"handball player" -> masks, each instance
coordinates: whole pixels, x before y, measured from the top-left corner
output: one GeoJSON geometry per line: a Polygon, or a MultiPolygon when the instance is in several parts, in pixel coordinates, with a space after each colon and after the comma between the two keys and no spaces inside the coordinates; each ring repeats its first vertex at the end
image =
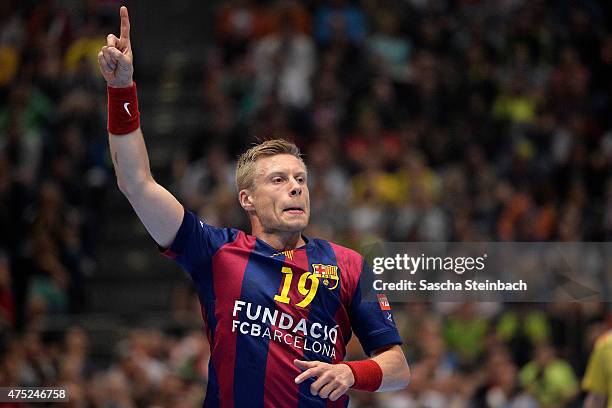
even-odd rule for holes
{"type": "Polygon", "coordinates": [[[152,177],[145,142],[141,130],[130,37],[130,24],[127,7],[120,7],[120,36],[108,35],[106,44],[98,54],[100,70],[107,83],[109,145],[119,188],[165,256],[175,260],[191,277],[197,290],[211,351],[205,407],[347,407],[348,401],[347,390],[352,389],[372,392],[404,389],[409,381],[409,368],[400,346],[401,342],[386,298],[380,296],[378,301],[366,301],[360,286],[360,275],[368,272],[367,262],[356,252],[328,241],[303,236],[302,231],[308,226],[310,211],[307,169],[296,145],[283,139],[268,140],[252,147],[238,159],[236,174],[239,203],[247,213],[251,226],[251,234],[236,229],[213,227],[200,220],[152,177]],[[347,344],[354,330],[368,358],[360,361],[344,361],[347,344]]]}

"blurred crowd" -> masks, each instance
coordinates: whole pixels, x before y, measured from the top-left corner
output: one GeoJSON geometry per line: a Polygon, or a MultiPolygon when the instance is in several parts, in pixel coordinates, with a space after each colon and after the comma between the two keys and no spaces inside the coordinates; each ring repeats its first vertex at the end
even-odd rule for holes
{"type": "Polygon", "coordinates": [[[112,3],[107,10],[92,2],[78,14],[51,1],[29,2],[1,1],[0,9],[0,324],[14,325],[47,313],[63,313],[81,310],[84,303],[84,281],[96,266],[94,258],[98,232],[104,218],[103,199],[107,186],[114,183],[109,165],[104,106],[105,102],[104,84],[99,75],[96,56],[113,19],[109,19],[112,3]]]}
{"type": "MultiPolygon", "coordinates": [[[[63,332],[50,332],[26,331],[20,336],[5,341],[0,370],[0,384],[27,386],[64,386],[70,402],[59,404],[64,407],[115,407],[119,408],[146,407],[200,407],[204,396],[209,354],[208,344],[200,331],[186,332],[176,336],[167,336],[158,330],[148,329],[135,329],[130,331],[122,341],[115,345],[112,364],[99,365],[92,363],[89,334],[78,327],[71,327],[63,332]]],[[[15,402],[14,407],[23,406],[15,402]]]]}
{"type": "Polygon", "coordinates": [[[209,52],[202,91],[202,107],[209,124],[177,158],[174,168],[175,189],[191,208],[200,208],[202,215],[212,223],[235,225],[242,219],[232,185],[233,157],[257,138],[288,137],[299,143],[309,165],[313,234],[344,242],[357,241],[368,235],[396,241],[548,241],[601,241],[610,239],[612,231],[612,185],[609,174],[612,152],[610,112],[612,92],[612,37],[607,31],[612,15],[609,2],[484,1],[336,1],[303,3],[287,0],[264,2],[242,0],[224,3],[217,12],[216,39],[209,52]]]}
{"type": "MultiPolygon", "coordinates": [[[[367,393],[351,391],[351,408],[535,408],[582,407],[581,379],[593,342],[605,331],[606,323],[601,319],[605,314],[601,304],[564,303],[547,305],[523,304],[510,308],[488,303],[440,304],[414,303],[394,305],[395,317],[404,342],[403,346],[411,368],[412,382],[406,390],[387,393],[367,393]]],[[[12,386],[61,386],[66,388],[71,400],[61,406],[112,408],[158,407],[189,408],[201,406],[208,376],[209,346],[201,330],[184,328],[165,330],[154,328],[126,328],[120,334],[120,340],[113,343],[111,355],[98,355],[90,344],[96,337],[104,334],[94,332],[90,334],[76,325],[63,330],[43,330],[33,327],[18,335],[0,335],[0,384],[12,386]]],[[[364,353],[354,337],[347,349],[347,359],[364,359],[364,353]]],[[[197,316],[199,306],[192,293],[190,314],[197,316]]]]}
{"type": "MultiPolygon", "coordinates": [[[[612,4],[604,1],[482,0],[369,0],[353,1],[234,0],[218,3],[201,82],[182,85],[201,88],[199,104],[207,126],[192,133],[173,158],[171,191],[210,224],[250,228],[235,196],[234,159],[257,139],[279,137],[291,138],[302,148],[309,170],[312,218],[308,233],[356,248],[365,240],[410,241],[603,241],[612,240],[612,115],[612,4]]],[[[105,190],[115,188],[106,139],[104,86],[95,59],[107,33],[117,33],[117,1],[87,1],[75,10],[49,0],[33,2],[0,1],[0,332],[0,385],[67,385],[74,407],[198,406],[203,397],[209,349],[201,332],[166,333],[156,329],[133,329],[114,348],[113,358],[106,362],[91,355],[87,331],[77,327],[58,332],[27,324],[19,334],[7,334],[19,322],[32,322],[41,314],[83,311],[83,283],[94,270],[98,230],[108,215],[103,211],[105,190]]],[[[580,381],[594,338],[605,329],[608,304],[431,304],[413,303],[394,306],[414,380],[407,391],[385,394],[354,394],[354,407],[470,407],[515,408],[581,406],[580,381]]],[[[358,343],[352,342],[351,357],[362,358],[358,343]]]]}

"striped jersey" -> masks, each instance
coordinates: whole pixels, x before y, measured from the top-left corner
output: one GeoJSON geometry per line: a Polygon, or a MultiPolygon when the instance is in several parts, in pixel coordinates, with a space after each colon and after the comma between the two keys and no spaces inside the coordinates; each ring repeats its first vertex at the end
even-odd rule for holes
{"type": "Polygon", "coordinates": [[[173,259],[191,276],[197,291],[211,351],[208,382],[204,407],[346,407],[349,403],[346,395],[335,402],[312,395],[309,390],[314,378],[295,385],[294,379],[302,371],[292,363],[294,359],[337,363],[344,359],[347,344],[354,330],[367,356],[379,348],[402,343],[387,302],[362,300],[360,277],[369,266],[357,252],[324,240],[303,238],[307,244],[293,250],[280,252],[256,237],[236,229],[211,227],[200,220],[186,208],[183,220],[173,244],[162,252],[167,257],[173,259]]]}

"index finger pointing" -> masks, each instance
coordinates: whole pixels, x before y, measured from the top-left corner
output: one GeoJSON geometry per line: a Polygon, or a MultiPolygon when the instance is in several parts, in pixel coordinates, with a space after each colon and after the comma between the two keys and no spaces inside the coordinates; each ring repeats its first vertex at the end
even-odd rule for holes
{"type": "Polygon", "coordinates": [[[120,38],[123,39],[129,40],[130,32],[130,25],[128,12],[127,7],[123,6],[120,9],[120,16],[121,20],[120,31],[120,38]]]}

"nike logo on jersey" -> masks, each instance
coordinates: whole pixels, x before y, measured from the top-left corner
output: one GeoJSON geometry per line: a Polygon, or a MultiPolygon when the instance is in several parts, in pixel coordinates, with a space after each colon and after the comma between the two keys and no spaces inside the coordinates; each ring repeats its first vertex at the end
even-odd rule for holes
{"type": "Polygon", "coordinates": [[[128,109],[128,105],[131,103],[127,102],[125,104],[124,102],[124,106],[123,104],[125,111],[129,114],[127,115],[131,116],[131,114],[129,110],[128,109]]]}

